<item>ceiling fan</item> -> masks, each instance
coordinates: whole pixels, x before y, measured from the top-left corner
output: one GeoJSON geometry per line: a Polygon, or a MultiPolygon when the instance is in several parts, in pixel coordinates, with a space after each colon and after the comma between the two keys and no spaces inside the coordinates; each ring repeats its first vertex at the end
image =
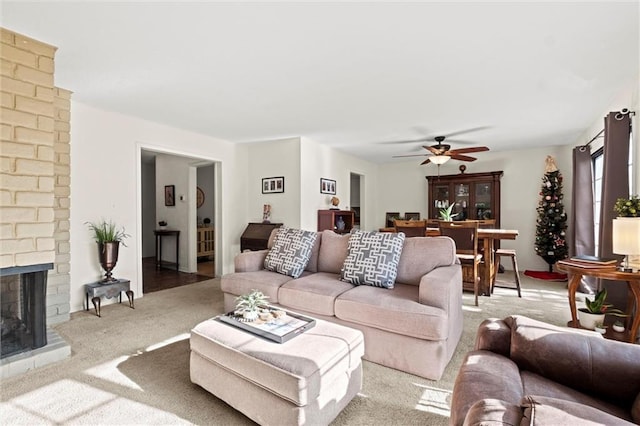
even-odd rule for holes
{"type": "Polygon", "coordinates": [[[479,152],[489,151],[488,147],[484,146],[456,149],[451,149],[450,144],[443,144],[447,136],[438,136],[433,139],[438,143],[436,145],[430,146],[422,146],[430,153],[421,154],[401,155],[393,156],[393,158],[420,156],[427,156],[429,157],[420,164],[422,165],[432,163],[439,165],[446,163],[448,160],[452,159],[469,162],[477,160],[476,158],[464,154],[479,152]]]}

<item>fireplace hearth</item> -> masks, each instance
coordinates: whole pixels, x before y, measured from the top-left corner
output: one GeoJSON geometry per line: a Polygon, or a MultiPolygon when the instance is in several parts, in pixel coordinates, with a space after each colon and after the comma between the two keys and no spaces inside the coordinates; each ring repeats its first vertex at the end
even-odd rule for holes
{"type": "Polygon", "coordinates": [[[44,347],[47,343],[46,310],[46,294],[48,270],[54,268],[52,263],[6,268],[0,268],[0,359],[23,352],[44,347]]]}

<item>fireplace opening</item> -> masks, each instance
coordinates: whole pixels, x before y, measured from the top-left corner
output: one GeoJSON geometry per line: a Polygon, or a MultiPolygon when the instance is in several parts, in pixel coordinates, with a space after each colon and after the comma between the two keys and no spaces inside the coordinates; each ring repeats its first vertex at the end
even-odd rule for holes
{"type": "Polygon", "coordinates": [[[0,358],[42,347],[47,344],[46,318],[46,293],[48,269],[52,269],[53,264],[42,264],[23,267],[0,268],[0,358]]]}

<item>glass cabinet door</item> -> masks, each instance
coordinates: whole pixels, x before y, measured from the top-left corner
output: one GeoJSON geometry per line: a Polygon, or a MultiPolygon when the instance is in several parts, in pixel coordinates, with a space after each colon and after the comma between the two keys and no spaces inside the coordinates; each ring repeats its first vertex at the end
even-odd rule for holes
{"type": "Polygon", "coordinates": [[[450,203],[449,200],[449,185],[447,184],[445,185],[435,185],[433,190],[434,194],[434,200],[433,200],[435,211],[435,218],[439,218],[439,210],[443,208],[448,208],[450,203]]]}
{"type": "Polygon", "coordinates": [[[454,187],[454,202],[455,204],[452,210],[452,214],[457,214],[453,218],[453,220],[464,220],[469,219],[469,210],[470,184],[456,184],[454,187]]]}
{"type": "Polygon", "coordinates": [[[478,220],[493,219],[495,218],[493,212],[491,211],[492,201],[492,183],[476,183],[475,188],[475,203],[476,217],[478,220]]]}

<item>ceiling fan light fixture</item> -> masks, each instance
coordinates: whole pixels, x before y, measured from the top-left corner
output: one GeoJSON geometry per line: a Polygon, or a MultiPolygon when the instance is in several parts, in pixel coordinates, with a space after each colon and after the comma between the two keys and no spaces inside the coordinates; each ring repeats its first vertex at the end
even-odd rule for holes
{"type": "Polygon", "coordinates": [[[432,156],[429,158],[432,163],[439,165],[441,165],[447,162],[451,157],[446,155],[434,155],[436,156],[432,156]]]}

